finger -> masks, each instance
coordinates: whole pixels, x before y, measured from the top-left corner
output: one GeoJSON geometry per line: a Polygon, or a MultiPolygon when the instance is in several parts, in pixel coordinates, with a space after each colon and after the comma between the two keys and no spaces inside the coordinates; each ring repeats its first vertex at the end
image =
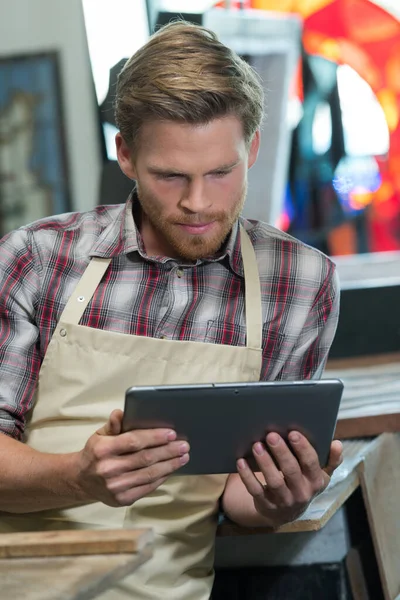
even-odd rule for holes
{"type": "Polygon", "coordinates": [[[266,439],[267,444],[269,449],[275,458],[279,468],[284,477],[286,484],[291,491],[296,494],[300,492],[304,483],[303,475],[298,460],[283,439],[276,433],[269,433],[266,439]]]}
{"type": "Polygon", "coordinates": [[[282,474],[275,464],[271,456],[262,443],[258,442],[253,447],[253,453],[267,486],[265,490],[267,494],[277,505],[286,504],[290,504],[292,500],[292,494],[288,487],[282,474]]]}
{"type": "Polygon", "coordinates": [[[108,490],[116,496],[130,489],[142,486],[151,485],[157,481],[170,475],[189,462],[189,454],[184,454],[183,456],[154,464],[148,467],[134,471],[131,471],[108,481],[107,486],[108,490]]]}
{"type": "Polygon", "coordinates": [[[112,411],[106,424],[97,431],[97,434],[102,435],[117,435],[121,433],[123,415],[123,411],[119,409],[115,409],[117,410],[112,411]]]}
{"type": "Polygon", "coordinates": [[[323,479],[323,483],[317,492],[318,494],[325,490],[329,484],[331,479],[331,476],[327,474],[323,469],[322,471],[323,479]]]}
{"type": "Polygon", "coordinates": [[[334,440],[331,445],[329,458],[328,465],[323,470],[331,477],[335,469],[342,463],[343,459],[343,444],[338,440],[334,440]]]}
{"type": "Polygon", "coordinates": [[[109,436],[104,438],[104,442],[100,451],[105,455],[112,453],[120,455],[125,454],[135,453],[147,448],[151,448],[165,445],[176,439],[176,432],[166,429],[151,429],[149,430],[140,430],[130,431],[113,437],[109,436]]]}
{"type": "Polygon", "coordinates": [[[180,457],[188,453],[190,448],[188,442],[176,441],[165,445],[154,448],[148,448],[135,453],[119,455],[114,455],[109,458],[102,461],[98,464],[97,470],[97,474],[104,479],[110,479],[124,474],[151,466],[157,463],[180,457]]]}
{"type": "Polygon", "coordinates": [[[294,453],[297,458],[301,468],[301,470],[305,477],[318,488],[323,484],[323,474],[316,451],[309,441],[303,435],[296,431],[290,432],[288,437],[294,453]]]}
{"type": "Polygon", "coordinates": [[[261,483],[257,478],[245,459],[239,459],[237,462],[237,467],[238,473],[240,477],[248,492],[254,497],[262,497],[264,494],[264,487],[261,483]]]}

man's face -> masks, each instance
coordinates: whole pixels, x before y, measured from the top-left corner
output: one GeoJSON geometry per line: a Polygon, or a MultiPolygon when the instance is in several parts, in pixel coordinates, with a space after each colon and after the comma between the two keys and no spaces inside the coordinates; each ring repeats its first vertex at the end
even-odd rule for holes
{"type": "Polygon", "coordinates": [[[134,158],[119,133],[116,138],[118,157],[121,168],[127,176],[137,181],[138,195],[142,209],[141,231],[146,251],[150,255],[163,255],[194,260],[214,255],[220,248],[240,213],[246,196],[247,171],[256,160],[260,136],[256,134],[249,148],[245,143],[241,122],[235,116],[227,116],[203,125],[195,125],[156,121],[147,123],[142,126],[134,158]]]}

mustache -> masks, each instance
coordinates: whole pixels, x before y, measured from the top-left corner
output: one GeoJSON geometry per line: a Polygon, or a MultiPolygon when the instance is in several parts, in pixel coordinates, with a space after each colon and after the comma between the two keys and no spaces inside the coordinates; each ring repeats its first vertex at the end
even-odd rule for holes
{"type": "Polygon", "coordinates": [[[169,223],[178,223],[184,225],[197,225],[206,223],[210,223],[216,221],[224,221],[229,216],[224,212],[220,212],[196,214],[197,215],[184,215],[182,214],[173,216],[168,218],[169,223]]]}

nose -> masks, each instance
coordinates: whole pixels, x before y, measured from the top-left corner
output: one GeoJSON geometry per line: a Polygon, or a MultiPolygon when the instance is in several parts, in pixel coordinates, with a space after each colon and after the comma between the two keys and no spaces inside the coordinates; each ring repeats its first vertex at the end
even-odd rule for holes
{"type": "Polygon", "coordinates": [[[201,179],[188,181],[182,196],[180,203],[182,208],[193,213],[201,213],[210,208],[212,202],[207,197],[204,183],[201,179]]]}

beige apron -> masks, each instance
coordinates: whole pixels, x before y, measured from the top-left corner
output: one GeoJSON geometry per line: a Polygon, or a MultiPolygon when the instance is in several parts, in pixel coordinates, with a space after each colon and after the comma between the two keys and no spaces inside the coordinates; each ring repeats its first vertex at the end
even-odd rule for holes
{"type": "MultiPolygon", "coordinates": [[[[215,382],[258,381],[260,376],[262,324],[260,284],[254,249],[246,232],[241,227],[241,241],[245,280],[245,298],[247,337],[246,348],[187,341],[172,341],[110,332],[78,325],[83,313],[110,263],[109,259],[92,259],[65,308],[48,347],[40,372],[36,402],[29,427],[27,443],[42,452],[63,453],[81,450],[91,434],[105,423],[114,408],[123,408],[124,394],[128,386],[215,382]]],[[[204,600],[209,598],[213,580],[214,543],[218,504],[227,479],[226,475],[202,476],[175,476],[170,478],[157,490],[128,508],[112,508],[100,503],[63,510],[54,510],[3,519],[6,530],[105,527],[152,527],[157,535],[154,557],[101,599],[204,600]]]]}

